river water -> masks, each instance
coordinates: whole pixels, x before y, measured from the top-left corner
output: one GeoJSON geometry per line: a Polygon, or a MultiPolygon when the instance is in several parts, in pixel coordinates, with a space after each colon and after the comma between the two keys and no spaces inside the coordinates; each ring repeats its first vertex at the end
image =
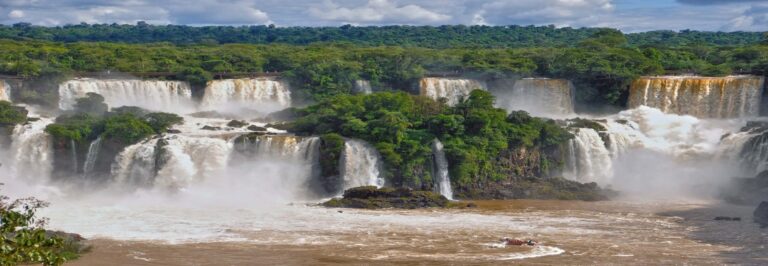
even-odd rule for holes
{"type": "Polygon", "coordinates": [[[460,265],[498,263],[551,264],[608,264],[641,265],[673,264],[716,265],[727,263],[748,264],[764,264],[768,255],[764,242],[768,233],[751,222],[751,208],[730,206],[705,201],[673,203],[657,201],[640,203],[625,201],[598,202],[521,200],[517,201],[479,201],[476,209],[374,210],[331,209],[297,204],[272,208],[219,210],[146,208],[94,207],[56,211],[56,207],[46,213],[51,219],[53,227],[81,233],[90,239],[95,248],[72,265],[97,265],[112,264],[155,265],[332,264],[460,265]],[[534,247],[505,247],[497,241],[504,237],[538,240],[540,245],[534,247]],[[713,221],[714,216],[741,216],[741,222],[713,221]]]}

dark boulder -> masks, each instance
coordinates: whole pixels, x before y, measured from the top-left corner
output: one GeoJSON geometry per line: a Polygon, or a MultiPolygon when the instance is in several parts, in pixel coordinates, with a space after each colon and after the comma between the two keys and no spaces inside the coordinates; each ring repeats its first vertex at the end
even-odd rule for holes
{"type": "Polygon", "coordinates": [[[429,191],[417,191],[406,188],[383,188],[379,189],[374,186],[366,186],[362,187],[352,188],[345,191],[342,198],[336,198],[323,203],[324,206],[329,207],[354,208],[371,209],[394,208],[409,209],[439,207],[443,208],[448,206],[449,200],[442,195],[429,191]]]}
{"type": "Polygon", "coordinates": [[[232,120],[226,124],[228,125],[226,126],[236,128],[241,128],[248,125],[249,124],[243,121],[237,120],[232,120]]]}
{"type": "Polygon", "coordinates": [[[206,125],[201,128],[202,130],[206,130],[217,131],[222,129],[219,127],[215,127],[207,125],[206,125]]]}
{"type": "Polygon", "coordinates": [[[754,222],[758,223],[759,224],[763,227],[767,227],[768,225],[768,201],[764,201],[759,204],[759,205],[755,211],[754,210],[753,216],[754,222]]]}
{"type": "Polygon", "coordinates": [[[268,130],[266,128],[254,125],[251,125],[247,127],[248,130],[253,131],[264,131],[268,130]]]}

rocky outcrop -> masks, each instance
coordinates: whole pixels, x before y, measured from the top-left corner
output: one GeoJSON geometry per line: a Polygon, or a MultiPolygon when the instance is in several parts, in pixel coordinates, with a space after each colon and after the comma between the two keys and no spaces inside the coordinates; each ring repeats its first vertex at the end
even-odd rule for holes
{"type": "Polygon", "coordinates": [[[473,186],[465,186],[457,188],[455,192],[455,197],[462,199],[543,199],[547,200],[551,199],[564,200],[582,200],[589,201],[606,200],[617,194],[610,190],[602,189],[595,183],[587,183],[585,184],[560,178],[526,178],[524,179],[506,182],[480,184],[473,186]]]}
{"type": "Polygon", "coordinates": [[[768,227],[768,201],[764,201],[759,204],[759,205],[755,211],[754,210],[753,216],[754,222],[755,222],[761,225],[761,227],[768,227]]]}
{"type": "Polygon", "coordinates": [[[429,191],[417,191],[406,188],[383,188],[379,189],[374,186],[366,186],[362,187],[352,188],[345,191],[342,198],[334,198],[322,204],[327,207],[342,208],[379,209],[386,208],[412,209],[421,208],[439,207],[443,208],[448,206],[449,200],[440,194],[429,191]]]}

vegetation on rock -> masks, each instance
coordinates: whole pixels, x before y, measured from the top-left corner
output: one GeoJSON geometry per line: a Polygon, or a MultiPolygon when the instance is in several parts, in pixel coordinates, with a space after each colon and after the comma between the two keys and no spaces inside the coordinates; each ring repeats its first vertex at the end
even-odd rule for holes
{"type": "Polygon", "coordinates": [[[323,203],[323,206],[338,208],[351,208],[374,209],[392,208],[409,209],[437,207],[445,208],[449,206],[449,200],[440,194],[429,191],[417,191],[406,188],[377,188],[374,186],[366,186],[362,187],[352,188],[345,191],[342,198],[335,198],[323,203]]]}

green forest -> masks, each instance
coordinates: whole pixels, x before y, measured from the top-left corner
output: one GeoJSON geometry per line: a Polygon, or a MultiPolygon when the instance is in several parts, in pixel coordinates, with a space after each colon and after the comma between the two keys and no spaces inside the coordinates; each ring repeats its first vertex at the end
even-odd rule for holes
{"type": "MultiPolygon", "coordinates": [[[[609,29],[582,29],[576,35],[589,35],[584,38],[574,38],[572,45],[565,47],[529,45],[517,48],[432,48],[413,46],[372,46],[343,42],[315,43],[307,45],[277,44],[209,44],[205,43],[177,45],[167,42],[136,44],[97,42],[55,42],[40,40],[20,40],[0,39],[0,74],[11,75],[32,79],[60,80],[75,74],[107,71],[133,74],[156,73],[164,78],[185,80],[196,86],[202,86],[211,79],[228,76],[270,72],[279,74],[290,81],[300,100],[315,101],[338,95],[352,93],[354,80],[365,79],[381,90],[414,90],[419,78],[430,75],[464,76],[488,80],[509,77],[540,77],[563,78],[573,81],[577,89],[577,99],[589,103],[622,105],[631,79],[644,75],[691,73],[709,76],[722,76],[732,74],[752,74],[763,75],[768,72],[768,44],[750,41],[743,45],[716,45],[715,32],[705,37],[711,42],[674,41],[675,45],[661,46],[632,44],[633,36],[609,29]]],[[[46,102],[41,95],[19,95],[20,100],[46,102]]],[[[656,33],[643,42],[670,39],[660,33],[656,33]]],[[[70,27],[39,29],[48,31],[75,29],[70,27]]],[[[734,40],[739,39],[739,33],[729,33],[734,40]]],[[[162,29],[159,25],[146,27],[162,29]]],[[[320,30],[313,27],[306,32],[320,30]]],[[[548,29],[558,32],[566,29],[548,29]]],[[[128,29],[141,29],[131,25],[128,29]]],[[[73,32],[66,36],[79,36],[73,32]]],[[[199,31],[207,28],[191,28],[199,31]]]]}

